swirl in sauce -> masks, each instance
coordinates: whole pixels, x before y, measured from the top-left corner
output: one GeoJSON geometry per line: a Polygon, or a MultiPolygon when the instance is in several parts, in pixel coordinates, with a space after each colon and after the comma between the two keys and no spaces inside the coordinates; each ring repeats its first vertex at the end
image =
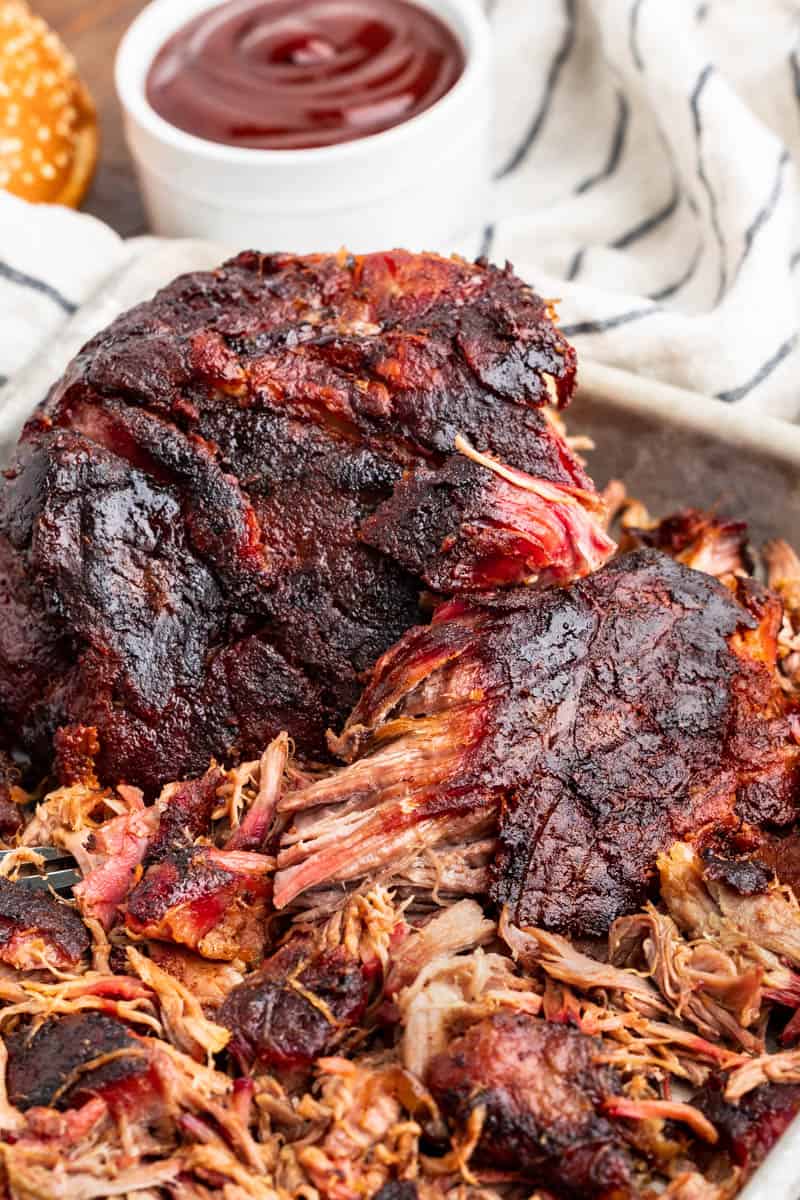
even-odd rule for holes
{"type": "Polygon", "coordinates": [[[146,97],[156,112],[175,127],[205,139],[234,146],[267,149],[291,149],[326,146],[350,141],[391,128],[426,110],[449,91],[464,71],[464,52],[454,33],[434,14],[405,0],[233,0],[198,16],[172,36],[160,50],[147,76],[146,97]]]}

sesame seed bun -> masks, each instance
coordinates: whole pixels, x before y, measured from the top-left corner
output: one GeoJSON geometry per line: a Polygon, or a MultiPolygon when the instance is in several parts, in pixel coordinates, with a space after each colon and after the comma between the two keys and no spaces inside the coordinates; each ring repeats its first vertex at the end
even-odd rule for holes
{"type": "Polygon", "coordinates": [[[42,19],[33,15],[24,0],[0,0],[0,187],[28,201],[78,206],[88,187],[96,164],[98,137],[95,110],[90,95],[77,74],[72,57],[42,19]]]}

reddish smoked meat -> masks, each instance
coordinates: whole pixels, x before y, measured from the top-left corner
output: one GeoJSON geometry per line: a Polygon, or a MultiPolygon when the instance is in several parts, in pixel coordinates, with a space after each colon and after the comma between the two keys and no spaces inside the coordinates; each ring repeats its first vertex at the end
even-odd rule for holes
{"type": "Polygon", "coordinates": [[[81,745],[68,732],[73,725],[98,731],[97,776],[114,787],[121,779],[153,796],[168,780],[201,775],[212,757],[255,757],[284,728],[303,756],[325,756],[325,731],[340,724],[359,696],[361,675],[408,629],[425,618],[419,595],[426,586],[458,591],[540,577],[562,583],[598,567],[614,549],[603,529],[602,507],[589,478],[542,408],[568,402],[575,382],[575,353],[555,328],[547,304],[507,269],[399,251],[360,257],[244,254],[213,272],[184,276],[86,344],[26,427],[0,497],[0,711],[39,766],[50,767],[54,733],[61,726],[66,773],[81,769],[81,745]]]}
{"type": "Polygon", "coordinates": [[[90,834],[91,858],[95,862],[72,891],[82,915],[99,920],[105,929],[110,929],[117,919],[121,905],[136,881],[149,844],[159,825],[159,814],[156,806],[144,808],[138,792],[137,803],[129,813],[120,815],[105,822],[90,834]]]}
{"type": "Polygon", "coordinates": [[[117,921],[121,906],[141,874],[142,865],[156,863],[173,853],[190,848],[197,839],[210,834],[212,814],[217,803],[217,791],[225,776],[218,768],[213,767],[199,779],[171,783],[164,788],[156,805],[144,807],[141,792],[135,789],[124,789],[132,810],[108,820],[92,833],[90,854],[93,864],[73,892],[83,915],[97,918],[107,930],[117,921]]]}
{"type": "Polygon", "coordinates": [[[361,527],[362,541],[379,549],[422,578],[431,588],[443,593],[486,589],[535,580],[559,582],[586,574],[589,563],[601,564],[608,555],[610,544],[599,523],[603,510],[601,498],[584,489],[560,484],[548,484],[503,466],[497,474],[493,460],[485,458],[483,464],[467,456],[452,459],[436,472],[421,467],[398,483],[393,495],[361,527]]]}
{"type": "Polygon", "coordinates": [[[335,748],[353,763],[340,772],[284,795],[278,808],[296,814],[279,851],[274,903],[281,908],[301,891],[327,881],[355,879],[428,846],[501,826],[491,890],[495,901],[509,905],[515,921],[574,935],[604,935],[615,918],[638,908],[652,887],[658,852],[688,835],[734,827],[742,820],[787,824],[796,814],[797,752],[774,673],[775,639],[780,613],[775,601],[748,582],[738,582],[735,595],[722,584],[651,549],[625,555],[568,589],[520,590],[452,603],[439,609],[430,627],[415,629],[382,658],[335,748]]]}
{"type": "Polygon", "coordinates": [[[486,1165],[514,1171],[544,1184],[561,1196],[580,1198],[634,1195],[631,1155],[617,1126],[602,1113],[608,1098],[622,1094],[621,1081],[613,1070],[594,1061],[602,1051],[599,1042],[563,1025],[546,1023],[525,1013],[499,1012],[472,1027],[431,1062],[426,1083],[448,1119],[463,1130],[472,1112],[484,1110],[483,1124],[474,1159],[486,1165]]]}
{"type": "Polygon", "coordinates": [[[236,959],[252,964],[260,960],[266,935],[266,906],[272,890],[271,873],[275,860],[264,855],[241,851],[222,851],[206,845],[173,850],[149,867],[128,898],[126,920],[127,930],[138,936],[157,938],[187,946],[206,957],[229,961],[236,959]]]}
{"type": "Polygon", "coordinates": [[[24,802],[28,799],[27,794],[19,788],[21,772],[6,752],[0,749],[0,839],[13,839],[21,830],[25,823],[25,816],[20,801],[24,802]]]}
{"type": "Polygon", "coordinates": [[[651,526],[640,528],[627,524],[621,545],[625,550],[643,547],[652,547],[663,551],[688,566],[718,577],[733,573],[745,574],[747,563],[747,526],[745,522],[727,519],[699,509],[687,508],[672,514],[651,526]]]}

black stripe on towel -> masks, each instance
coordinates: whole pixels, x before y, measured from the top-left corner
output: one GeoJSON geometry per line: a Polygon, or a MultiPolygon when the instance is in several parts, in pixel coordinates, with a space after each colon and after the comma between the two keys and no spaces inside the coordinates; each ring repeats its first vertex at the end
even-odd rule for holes
{"type": "Polygon", "coordinates": [[[657,303],[672,297],[686,285],[693,278],[702,256],[704,246],[702,241],[697,247],[693,256],[684,272],[672,283],[663,287],[655,292],[649,293],[649,298],[657,303]]]}
{"type": "Polygon", "coordinates": [[[734,281],[738,276],[740,271],[749,254],[756,237],[760,230],[772,215],[776,208],[782,192],[784,177],[784,169],[790,160],[788,149],[783,148],[779,158],[777,169],[768,199],[761,209],[757,213],[744,235],[744,247],[734,275],[734,281]]]}
{"type": "Polygon", "coordinates": [[[614,249],[623,249],[650,233],[673,215],[680,203],[681,191],[677,180],[673,180],[673,186],[670,196],[663,206],[649,216],[639,222],[633,227],[609,243],[610,247],[614,249]]]}
{"type": "Polygon", "coordinates": [[[505,164],[496,172],[496,178],[501,179],[513,172],[525,158],[538,136],[550,110],[552,99],[561,71],[571,52],[575,41],[576,17],[576,0],[563,0],[565,24],[564,34],[548,69],[543,96],[523,139],[505,164]]]}
{"type": "Polygon", "coordinates": [[[611,141],[609,152],[605,166],[597,173],[586,178],[575,187],[576,194],[583,194],[596,184],[610,177],[615,171],[621,158],[626,138],[630,115],[630,107],[626,97],[622,92],[617,91],[617,115],[611,141]]]}
{"type": "Polygon", "coordinates": [[[631,56],[635,65],[640,71],[644,71],[644,63],[639,49],[638,38],[638,27],[640,12],[642,6],[643,0],[634,0],[630,11],[629,26],[629,44],[631,56]]]}
{"type": "Polygon", "coordinates": [[[572,258],[565,274],[566,280],[571,281],[576,279],[582,268],[587,247],[580,247],[575,253],[572,258]]]}
{"type": "Polygon", "coordinates": [[[560,326],[560,332],[567,337],[601,333],[614,328],[642,319],[660,311],[658,306],[653,305],[646,308],[637,309],[606,318],[585,321],[568,326],[560,326]]]}
{"type": "Polygon", "coordinates": [[[67,299],[56,289],[45,281],[13,268],[7,263],[0,259],[0,277],[10,282],[37,292],[47,297],[61,308],[67,315],[76,312],[77,305],[67,299]]]}
{"type": "Polygon", "coordinates": [[[697,171],[698,177],[707,195],[711,222],[719,252],[719,277],[716,302],[720,300],[725,290],[727,282],[727,255],[725,239],[720,225],[717,200],[705,170],[701,146],[702,132],[702,123],[700,115],[700,98],[707,82],[714,72],[713,64],[709,63],[702,69],[690,99],[690,104],[694,127],[697,152],[697,171]]]}
{"type": "Polygon", "coordinates": [[[775,352],[770,358],[763,363],[749,380],[738,387],[717,393],[717,398],[726,402],[735,402],[741,399],[767,378],[794,349],[798,341],[798,331],[795,331],[775,352]]]}
{"type": "Polygon", "coordinates": [[[795,96],[798,101],[800,101],[800,58],[798,58],[798,50],[796,49],[789,54],[789,61],[791,70],[795,96]]]}

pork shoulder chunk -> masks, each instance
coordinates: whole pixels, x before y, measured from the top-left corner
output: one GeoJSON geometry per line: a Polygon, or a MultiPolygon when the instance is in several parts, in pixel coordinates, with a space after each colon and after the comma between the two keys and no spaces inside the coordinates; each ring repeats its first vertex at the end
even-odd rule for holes
{"type": "Polygon", "coordinates": [[[338,727],[359,696],[362,676],[406,630],[427,617],[419,595],[429,586],[453,592],[540,577],[562,582],[592,570],[611,553],[598,494],[544,407],[567,403],[575,383],[575,353],[558,331],[547,304],[507,269],[400,251],[386,254],[295,257],[245,253],[215,271],[184,276],[89,341],[28,423],[0,496],[0,713],[24,748],[47,768],[57,728],[77,725],[97,729],[100,782],[127,781],[153,796],[168,780],[201,775],[212,758],[252,757],[285,728],[304,757],[326,756],[325,730],[338,727]],[[445,519],[439,502],[453,493],[459,503],[445,519]]]}
{"type": "Polygon", "coordinates": [[[274,902],[280,908],[305,889],[397,866],[425,848],[498,833],[490,893],[519,922],[574,936],[602,936],[616,917],[637,910],[655,885],[657,856],[677,840],[719,834],[748,822],[764,827],[787,825],[797,814],[798,751],[774,668],[780,604],[749,581],[733,580],[731,587],[649,548],[625,555],[568,588],[518,589],[455,601],[439,609],[430,627],[412,630],[382,658],[335,748],[351,765],[283,796],[278,807],[295,818],[282,837],[274,902]]]}

